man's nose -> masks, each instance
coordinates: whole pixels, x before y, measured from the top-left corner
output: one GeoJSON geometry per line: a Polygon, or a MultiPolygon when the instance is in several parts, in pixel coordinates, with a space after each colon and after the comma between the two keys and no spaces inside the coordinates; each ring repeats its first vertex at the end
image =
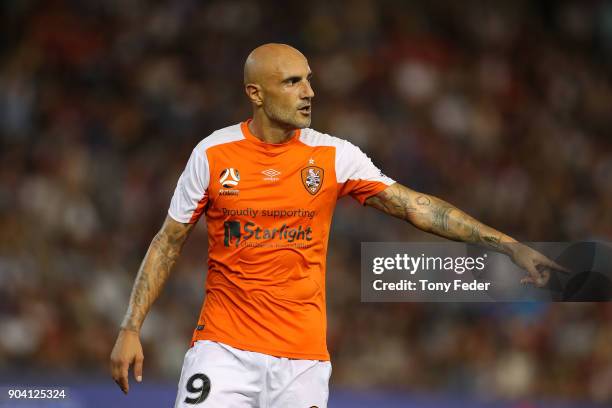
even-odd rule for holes
{"type": "Polygon", "coordinates": [[[302,93],[301,97],[304,98],[312,98],[316,95],[315,94],[313,90],[312,87],[309,82],[305,82],[305,84],[302,88],[302,93]]]}

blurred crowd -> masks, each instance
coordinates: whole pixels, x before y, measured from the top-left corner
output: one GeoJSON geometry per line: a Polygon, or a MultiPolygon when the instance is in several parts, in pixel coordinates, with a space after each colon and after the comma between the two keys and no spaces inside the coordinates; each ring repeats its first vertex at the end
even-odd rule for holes
{"type": "MultiPolygon", "coordinates": [[[[410,187],[442,197],[490,225],[526,241],[612,240],[612,3],[605,1],[454,1],[400,2],[375,0],[290,2],[262,1],[26,0],[0,4],[0,373],[51,372],[55,374],[103,375],[136,271],[150,241],[164,219],[173,189],[194,145],[214,130],[247,119],[251,110],[242,90],[242,64],[250,49],[269,41],[290,43],[306,53],[314,74],[313,127],[357,143],[386,174],[410,187]]],[[[612,401],[612,307],[608,304],[360,304],[359,242],[437,239],[345,199],[338,203],[328,258],[328,336],[334,367],[331,386],[399,388],[413,391],[466,393],[491,398],[536,397],[612,401]]],[[[204,293],[206,228],[200,221],[163,293],[144,325],[145,377],[177,378],[204,293]]]]}

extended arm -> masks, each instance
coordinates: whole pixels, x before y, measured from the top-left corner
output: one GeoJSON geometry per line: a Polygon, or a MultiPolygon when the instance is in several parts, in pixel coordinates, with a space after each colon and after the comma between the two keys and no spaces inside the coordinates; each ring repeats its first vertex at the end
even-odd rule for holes
{"type": "Polygon", "coordinates": [[[514,239],[478,221],[452,205],[436,197],[414,191],[396,182],[380,193],[366,200],[366,204],[401,219],[409,222],[421,230],[432,233],[451,240],[481,244],[500,252],[511,255],[511,243],[517,243],[514,239]]]}
{"type": "Polygon", "coordinates": [[[179,256],[183,246],[192,229],[194,224],[184,224],[167,217],[162,227],[153,239],[140,267],[132,289],[127,312],[121,325],[121,329],[111,355],[111,370],[113,378],[125,393],[129,391],[128,374],[129,366],[134,362],[134,374],[137,380],[141,382],[143,355],[139,337],[140,329],[151,306],[159,295],[173,267],[179,256]]]}
{"type": "Polygon", "coordinates": [[[367,199],[366,204],[401,219],[409,222],[421,230],[435,234],[448,239],[470,243],[481,244],[489,248],[508,255],[516,264],[524,269],[529,273],[529,277],[522,278],[521,282],[533,283],[538,286],[544,286],[548,280],[550,275],[549,269],[566,270],[538,252],[525,245],[519,243],[514,239],[480,222],[454,206],[436,197],[414,191],[396,182],[380,193],[367,199]]]}

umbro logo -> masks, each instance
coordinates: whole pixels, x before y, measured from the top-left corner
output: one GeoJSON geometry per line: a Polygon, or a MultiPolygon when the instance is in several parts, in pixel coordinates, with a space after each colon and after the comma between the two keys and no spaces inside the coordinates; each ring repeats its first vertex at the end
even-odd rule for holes
{"type": "Polygon", "coordinates": [[[268,177],[275,177],[281,174],[282,173],[274,169],[268,169],[261,172],[268,177]]]}
{"type": "Polygon", "coordinates": [[[265,175],[264,180],[269,181],[277,181],[279,180],[278,176],[282,173],[281,172],[274,169],[268,169],[261,172],[265,175]]]}

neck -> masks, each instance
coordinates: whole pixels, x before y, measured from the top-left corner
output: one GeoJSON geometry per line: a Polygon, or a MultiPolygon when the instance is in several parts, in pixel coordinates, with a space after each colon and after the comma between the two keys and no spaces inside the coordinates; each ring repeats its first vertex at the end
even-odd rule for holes
{"type": "Polygon", "coordinates": [[[248,125],[251,133],[256,137],[266,143],[279,144],[288,141],[293,135],[296,129],[284,127],[275,122],[271,121],[266,115],[254,113],[252,121],[248,125]]]}

